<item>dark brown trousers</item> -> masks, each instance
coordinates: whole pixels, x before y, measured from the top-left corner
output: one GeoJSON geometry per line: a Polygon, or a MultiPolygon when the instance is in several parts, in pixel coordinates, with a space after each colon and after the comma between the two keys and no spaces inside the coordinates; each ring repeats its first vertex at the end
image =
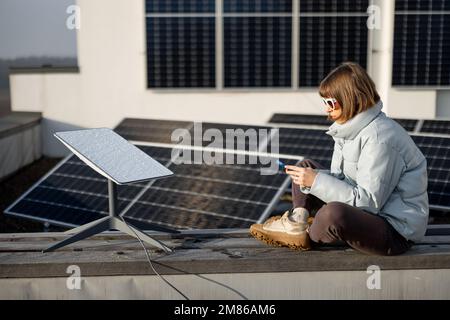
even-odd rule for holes
{"type": "MultiPolygon", "coordinates": [[[[408,241],[395,230],[385,218],[341,202],[332,202],[326,203],[311,194],[306,194],[302,193],[298,185],[292,183],[292,199],[294,208],[301,207],[308,209],[311,214],[315,216],[314,221],[309,230],[309,234],[314,246],[314,243],[322,243],[326,244],[344,242],[353,248],[366,254],[385,255],[397,255],[405,252],[411,247],[412,242],[408,241]]],[[[321,165],[312,160],[304,160],[297,165],[304,167],[310,167],[316,169],[324,169],[321,165]]]]}

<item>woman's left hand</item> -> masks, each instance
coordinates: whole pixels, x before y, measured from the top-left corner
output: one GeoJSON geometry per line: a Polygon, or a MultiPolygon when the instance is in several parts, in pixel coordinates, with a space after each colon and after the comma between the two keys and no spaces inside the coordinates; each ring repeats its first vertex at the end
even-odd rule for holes
{"type": "Polygon", "coordinates": [[[317,173],[314,169],[307,167],[306,168],[289,165],[286,165],[286,173],[292,177],[294,183],[300,186],[305,187],[311,187],[313,184],[317,173]]]}

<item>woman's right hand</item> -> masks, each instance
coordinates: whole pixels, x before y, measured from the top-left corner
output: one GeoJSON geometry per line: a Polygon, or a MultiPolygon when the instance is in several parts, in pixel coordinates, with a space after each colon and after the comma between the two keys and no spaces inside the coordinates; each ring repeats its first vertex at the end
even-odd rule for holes
{"type": "Polygon", "coordinates": [[[317,175],[317,171],[309,167],[304,168],[290,165],[286,165],[286,172],[292,179],[294,183],[302,187],[310,187],[313,185],[315,178],[317,175]]]}

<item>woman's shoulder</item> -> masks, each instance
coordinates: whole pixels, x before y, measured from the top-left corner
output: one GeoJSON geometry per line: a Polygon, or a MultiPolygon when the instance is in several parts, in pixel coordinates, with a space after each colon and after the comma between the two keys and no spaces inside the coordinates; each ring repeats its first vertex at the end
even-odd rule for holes
{"type": "Polygon", "coordinates": [[[403,142],[411,140],[410,136],[402,126],[394,120],[388,117],[387,117],[382,111],[378,117],[377,117],[370,123],[361,131],[362,137],[364,137],[372,142],[377,142],[387,144],[395,144],[399,142],[403,142]]]}
{"type": "Polygon", "coordinates": [[[361,138],[363,143],[367,143],[382,144],[387,146],[391,149],[395,150],[403,156],[407,162],[421,156],[422,154],[407,131],[398,123],[394,120],[388,117],[383,113],[369,124],[361,133],[363,134],[361,138]]]}

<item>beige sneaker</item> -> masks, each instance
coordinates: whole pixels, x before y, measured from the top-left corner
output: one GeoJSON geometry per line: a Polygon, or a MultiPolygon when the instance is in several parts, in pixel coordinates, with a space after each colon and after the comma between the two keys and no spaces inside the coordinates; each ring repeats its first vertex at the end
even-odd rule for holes
{"type": "Polygon", "coordinates": [[[286,246],[292,249],[306,250],[310,249],[310,241],[308,233],[306,231],[308,227],[308,214],[306,210],[302,211],[298,208],[293,212],[287,211],[281,216],[272,217],[262,224],[253,224],[250,228],[250,233],[256,238],[270,245],[281,246],[286,246]],[[294,214],[299,221],[294,221],[289,218],[294,214]]]}

